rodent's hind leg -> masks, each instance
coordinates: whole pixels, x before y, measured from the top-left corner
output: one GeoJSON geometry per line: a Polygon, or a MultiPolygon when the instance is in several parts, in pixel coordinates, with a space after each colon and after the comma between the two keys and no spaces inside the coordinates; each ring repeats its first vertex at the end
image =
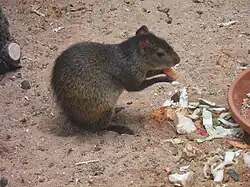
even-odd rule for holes
{"type": "Polygon", "coordinates": [[[125,126],[121,125],[112,125],[110,124],[111,118],[113,114],[117,109],[115,107],[114,111],[113,109],[103,112],[97,121],[93,123],[88,125],[88,130],[94,133],[97,133],[103,131],[113,131],[119,134],[134,134],[134,132],[129,128],[125,126]]]}
{"type": "Polygon", "coordinates": [[[71,116],[68,113],[68,117],[69,115],[72,122],[84,130],[94,133],[98,133],[106,130],[107,131],[113,131],[118,133],[119,134],[134,134],[134,132],[129,128],[125,126],[121,125],[111,125],[110,123],[112,116],[116,109],[111,109],[109,110],[103,111],[99,117],[98,115],[98,119],[94,121],[86,121],[82,119],[76,118],[76,116],[71,116]]]}
{"type": "Polygon", "coordinates": [[[106,130],[107,127],[109,122],[110,122],[111,118],[113,114],[113,110],[106,110],[108,111],[104,111],[99,117],[99,119],[94,122],[89,122],[85,129],[93,133],[101,132],[102,131],[106,130]]]}
{"type": "Polygon", "coordinates": [[[96,116],[93,114],[91,114],[95,116],[94,117],[92,120],[83,119],[85,118],[81,117],[80,118],[80,114],[75,114],[75,112],[71,112],[67,111],[67,115],[70,121],[74,124],[80,128],[85,131],[90,131],[88,132],[95,133],[100,132],[105,130],[108,125],[108,124],[111,119],[113,112],[112,110],[110,110],[102,112],[96,116]],[[94,119],[95,117],[95,121],[94,119]]]}
{"type": "Polygon", "coordinates": [[[114,125],[109,123],[111,123],[110,120],[112,116],[112,114],[115,114],[119,112],[124,109],[126,108],[124,107],[116,107],[112,110],[110,110],[103,113],[101,118],[100,119],[100,120],[96,126],[102,126],[102,128],[105,128],[100,130],[112,131],[115,132],[119,134],[127,134],[134,135],[134,131],[127,127],[123,125],[114,125]],[[107,123],[104,123],[105,122],[107,123]]]}

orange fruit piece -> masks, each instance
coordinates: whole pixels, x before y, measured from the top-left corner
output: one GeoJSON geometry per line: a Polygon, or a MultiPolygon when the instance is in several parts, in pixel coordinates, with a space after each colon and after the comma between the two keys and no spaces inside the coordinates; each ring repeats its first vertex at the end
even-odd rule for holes
{"type": "Polygon", "coordinates": [[[169,67],[169,68],[164,69],[164,74],[174,79],[175,81],[177,78],[177,74],[173,69],[169,67]]]}

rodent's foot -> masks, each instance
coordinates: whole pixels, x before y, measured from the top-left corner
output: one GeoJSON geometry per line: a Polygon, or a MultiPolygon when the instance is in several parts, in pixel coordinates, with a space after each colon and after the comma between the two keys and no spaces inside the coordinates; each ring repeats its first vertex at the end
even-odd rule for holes
{"type": "Polygon", "coordinates": [[[109,131],[113,131],[118,133],[119,134],[125,134],[134,135],[134,131],[127,127],[122,125],[109,125],[105,130],[109,131]]]}

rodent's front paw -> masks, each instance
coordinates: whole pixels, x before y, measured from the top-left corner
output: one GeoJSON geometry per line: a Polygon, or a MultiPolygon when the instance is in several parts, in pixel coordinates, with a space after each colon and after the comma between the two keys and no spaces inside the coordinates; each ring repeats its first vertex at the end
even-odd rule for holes
{"type": "Polygon", "coordinates": [[[167,75],[161,78],[164,80],[161,82],[169,82],[171,83],[176,80],[172,77],[167,75]]]}

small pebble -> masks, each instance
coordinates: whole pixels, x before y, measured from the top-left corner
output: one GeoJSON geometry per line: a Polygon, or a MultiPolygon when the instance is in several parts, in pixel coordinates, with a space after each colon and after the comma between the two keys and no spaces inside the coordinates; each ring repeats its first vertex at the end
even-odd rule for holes
{"type": "Polygon", "coordinates": [[[127,4],[130,4],[130,0],[125,0],[123,1],[127,4]]]}
{"type": "Polygon", "coordinates": [[[125,32],[121,33],[119,37],[123,39],[123,38],[127,38],[129,34],[127,31],[123,31],[125,32]]]}
{"type": "Polygon", "coordinates": [[[195,11],[200,15],[203,14],[203,11],[199,10],[195,11]]]}
{"type": "Polygon", "coordinates": [[[19,121],[23,124],[27,122],[27,119],[25,118],[23,118],[19,121]]]}
{"type": "Polygon", "coordinates": [[[112,7],[111,6],[110,11],[114,11],[118,9],[116,7],[112,7]]]}
{"type": "Polygon", "coordinates": [[[48,166],[50,168],[52,168],[55,164],[52,162],[50,162],[48,166]]]}
{"type": "Polygon", "coordinates": [[[38,145],[37,150],[44,151],[46,150],[41,146],[39,146],[38,145]]]}
{"type": "Polygon", "coordinates": [[[17,73],[16,77],[18,78],[22,78],[22,74],[20,73],[21,72],[17,73]]]}
{"type": "Polygon", "coordinates": [[[91,179],[90,178],[87,182],[90,184],[92,184],[94,181],[91,179]]]}
{"type": "Polygon", "coordinates": [[[28,164],[28,160],[23,160],[22,163],[24,165],[28,164]]]}
{"type": "Polygon", "coordinates": [[[150,13],[151,11],[145,8],[142,8],[143,12],[150,13]]]}
{"type": "Polygon", "coordinates": [[[23,82],[22,80],[21,87],[22,89],[27,90],[31,88],[31,86],[29,82],[30,81],[25,80],[23,82]]]}
{"type": "Polygon", "coordinates": [[[93,149],[95,152],[96,150],[96,152],[101,150],[101,147],[97,145],[95,145],[93,149]]]}
{"type": "Polygon", "coordinates": [[[10,80],[14,81],[16,78],[17,77],[13,76],[9,78],[10,80]]]}
{"type": "Polygon", "coordinates": [[[39,178],[39,182],[41,182],[41,183],[45,181],[45,179],[46,178],[43,177],[39,178]]]}

